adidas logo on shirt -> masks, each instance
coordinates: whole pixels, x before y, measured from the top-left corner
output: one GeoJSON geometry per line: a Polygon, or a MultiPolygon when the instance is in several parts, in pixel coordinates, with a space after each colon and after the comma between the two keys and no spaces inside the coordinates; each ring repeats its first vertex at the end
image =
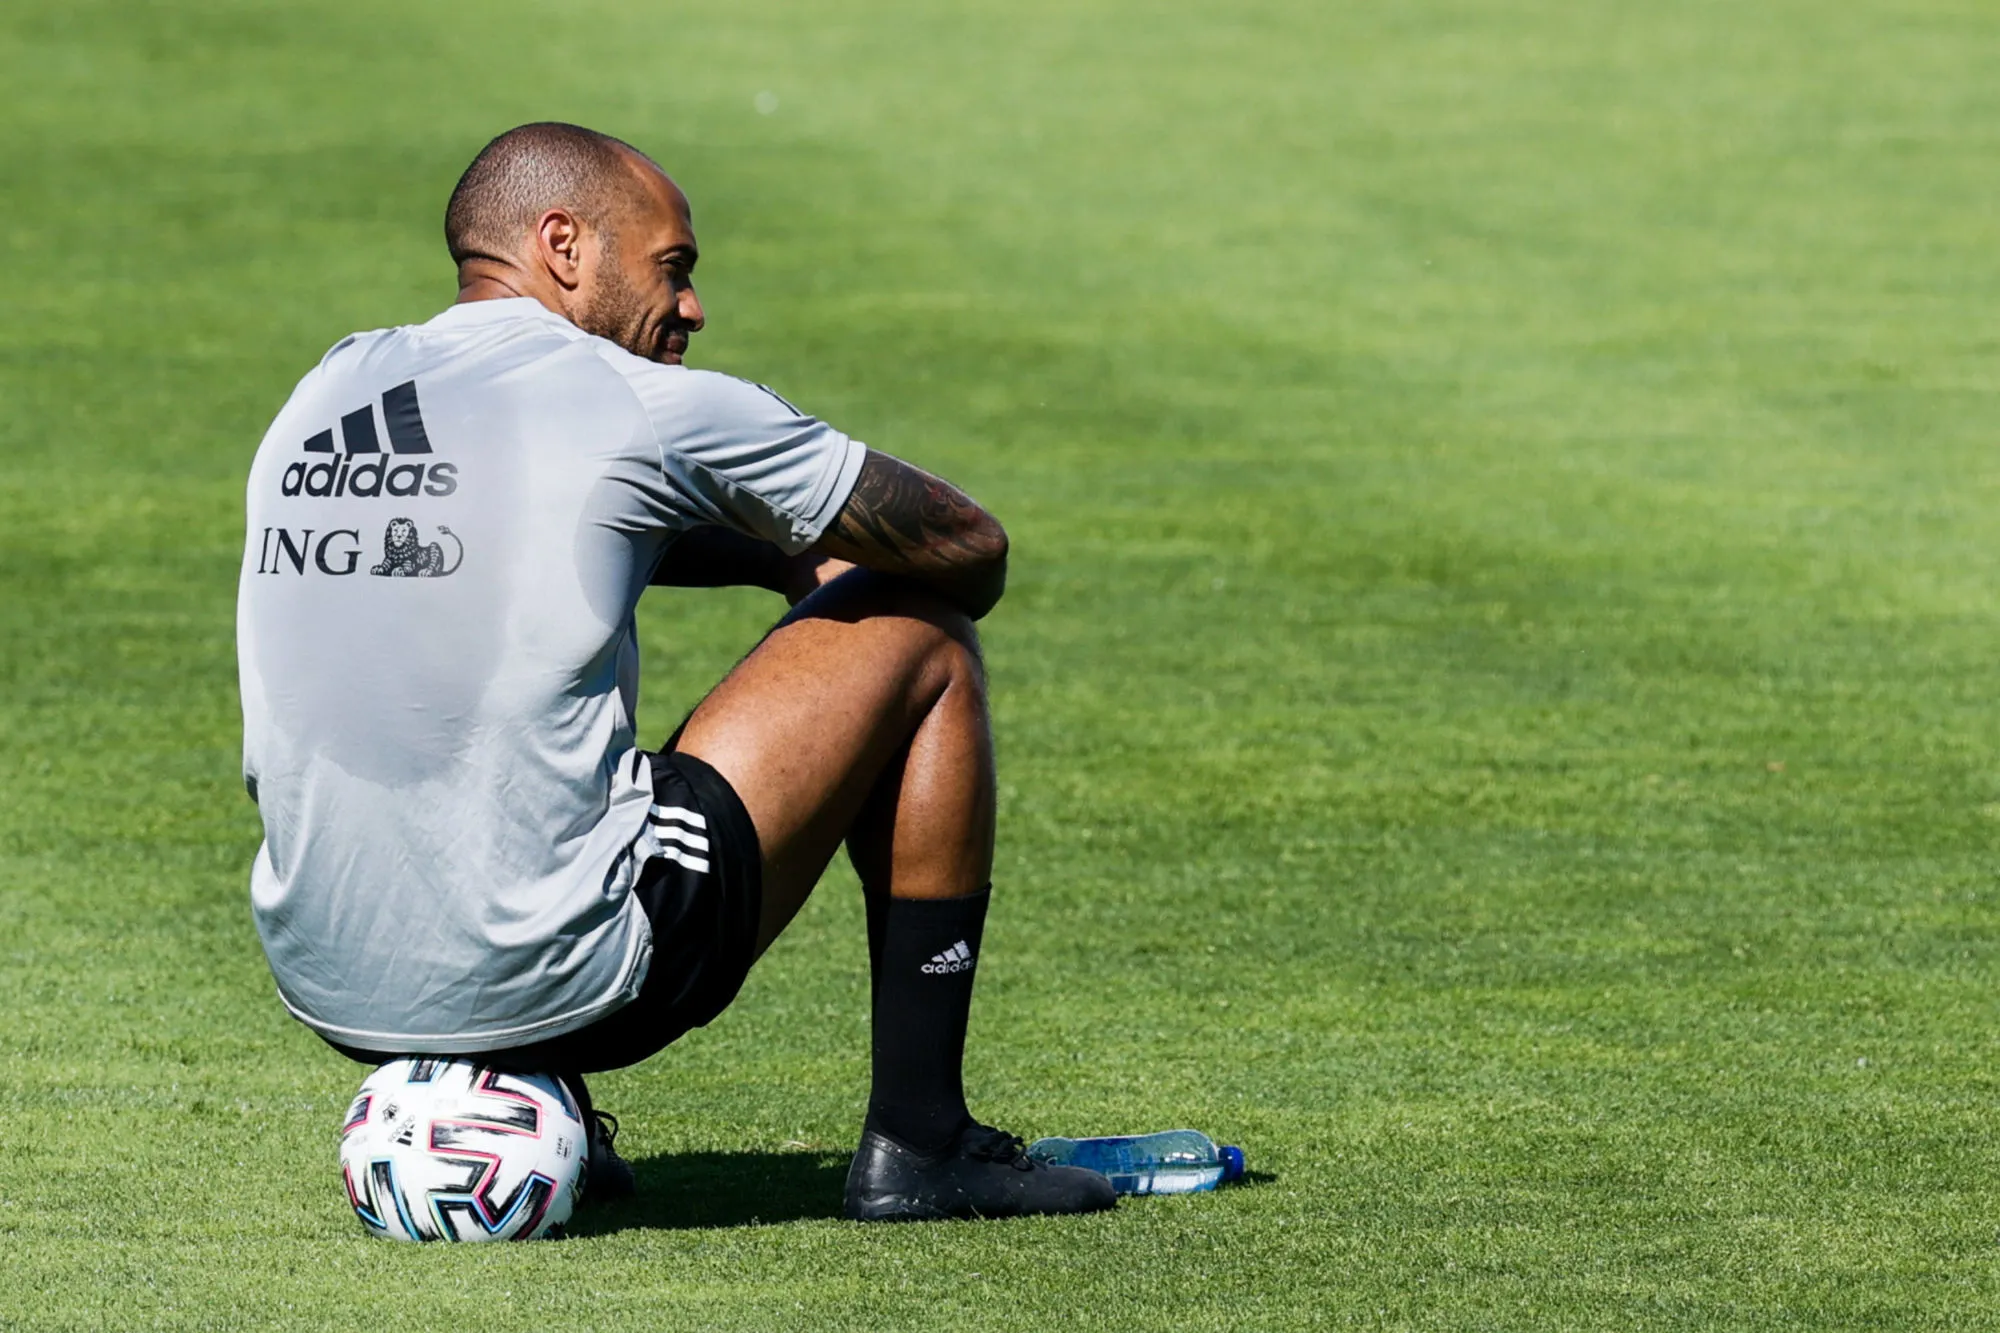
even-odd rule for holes
{"type": "Polygon", "coordinates": [[[972,969],[976,957],[965,941],[961,940],[922,966],[920,971],[925,974],[952,974],[972,969]]]}
{"type": "Polygon", "coordinates": [[[337,449],[332,428],[320,430],[301,445],[303,453],[322,457],[292,463],[283,474],[280,490],[284,496],[375,498],[379,497],[450,496],[458,488],[457,469],[453,463],[410,461],[410,456],[430,456],[433,451],[419,407],[415,383],[410,380],[386,390],[380,398],[380,417],[386,428],[391,453],[383,454],[374,405],[365,405],[340,417],[341,449],[337,449]]]}

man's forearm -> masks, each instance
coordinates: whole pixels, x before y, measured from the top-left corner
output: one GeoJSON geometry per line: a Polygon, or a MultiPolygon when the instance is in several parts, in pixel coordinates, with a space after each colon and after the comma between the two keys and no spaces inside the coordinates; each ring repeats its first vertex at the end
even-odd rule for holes
{"type": "Polygon", "coordinates": [[[943,480],[888,455],[869,450],[846,504],[813,549],[866,568],[910,578],[946,596],[974,619],[982,618],[999,600],[1005,589],[1008,540],[1002,525],[973,500],[943,480]]]}
{"type": "Polygon", "coordinates": [[[916,577],[956,605],[972,620],[980,620],[1000,601],[1006,586],[1007,567],[1004,557],[995,563],[958,568],[949,568],[916,577]]]}

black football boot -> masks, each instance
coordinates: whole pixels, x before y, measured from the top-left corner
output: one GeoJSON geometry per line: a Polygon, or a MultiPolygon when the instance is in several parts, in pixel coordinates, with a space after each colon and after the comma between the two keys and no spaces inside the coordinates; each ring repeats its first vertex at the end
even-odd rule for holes
{"type": "Polygon", "coordinates": [[[614,1148],[619,1126],[616,1116],[592,1109],[588,1114],[591,1124],[588,1162],[582,1202],[594,1205],[629,1197],[636,1193],[636,1178],[632,1166],[614,1148]]]}
{"type": "Polygon", "coordinates": [[[1044,1164],[1027,1157],[1021,1138],[970,1121],[953,1142],[933,1153],[921,1153],[875,1131],[865,1129],[846,1182],[844,1217],[858,1221],[908,1221],[1084,1213],[1113,1208],[1117,1197],[1107,1177],[1088,1169],[1044,1164]]]}

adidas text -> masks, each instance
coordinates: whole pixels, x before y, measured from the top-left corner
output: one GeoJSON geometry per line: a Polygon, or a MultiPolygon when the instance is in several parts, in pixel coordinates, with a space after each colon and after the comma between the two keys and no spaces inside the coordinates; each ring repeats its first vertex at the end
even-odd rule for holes
{"type": "Polygon", "coordinates": [[[294,462],[286,469],[281,482],[281,493],[288,497],[303,495],[314,497],[410,497],[422,493],[435,497],[450,496],[457,489],[457,468],[450,462],[437,462],[427,465],[411,462],[393,462],[378,455],[355,463],[351,456],[314,463],[294,462]]]}

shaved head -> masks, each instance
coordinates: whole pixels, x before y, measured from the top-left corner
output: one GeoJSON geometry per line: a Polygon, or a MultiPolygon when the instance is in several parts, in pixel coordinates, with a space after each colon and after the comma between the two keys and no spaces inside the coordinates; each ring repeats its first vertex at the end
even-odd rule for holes
{"type": "Polygon", "coordinates": [[[691,278],[698,255],[687,198],[655,161],[619,139],[569,123],[539,122],[511,129],[486,145],[463,173],[446,207],[445,232],[450,253],[459,270],[460,302],[528,296],[581,328],[649,359],[678,365],[691,337],[706,321],[691,278]]]}
{"type": "Polygon", "coordinates": [[[460,178],[446,209],[445,235],[453,261],[461,264],[471,258],[512,256],[549,209],[566,209],[587,225],[608,232],[615,232],[619,214],[630,208],[640,193],[634,158],[651,166],[650,159],[616,138],[575,125],[555,122],[523,124],[496,137],[481,150],[460,178]]]}

